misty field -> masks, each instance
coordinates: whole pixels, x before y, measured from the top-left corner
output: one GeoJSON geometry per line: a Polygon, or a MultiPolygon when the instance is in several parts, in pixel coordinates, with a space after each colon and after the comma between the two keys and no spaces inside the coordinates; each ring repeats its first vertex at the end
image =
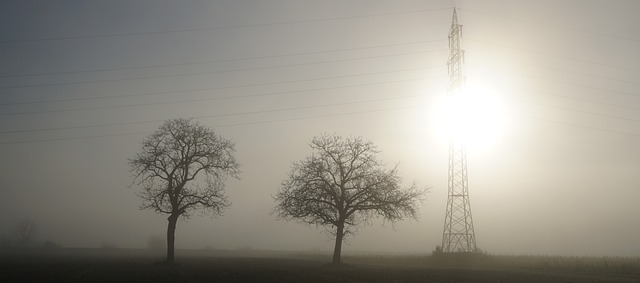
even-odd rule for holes
{"type": "Polygon", "coordinates": [[[106,249],[73,249],[39,250],[0,250],[0,282],[636,282],[640,281],[640,258],[576,257],[518,256],[490,256],[486,255],[437,257],[431,256],[345,256],[344,260],[349,266],[334,267],[327,264],[331,259],[330,255],[316,255],[287,252],[240,251],[220,251],[210,250],[177,252],[177,265],[166,265],[159,262],[163,255],[145,250],[106,249]]]}

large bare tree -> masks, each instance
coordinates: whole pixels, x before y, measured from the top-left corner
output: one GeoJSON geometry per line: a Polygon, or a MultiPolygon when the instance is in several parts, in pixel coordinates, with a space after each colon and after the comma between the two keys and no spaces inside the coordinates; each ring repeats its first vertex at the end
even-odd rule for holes
{"type": "Polygon", "coordinates": [[[276,205],[273,213],[280,219],[294,219],[304,223],[325,227],[335,238],[335,245],[333,257],[333,264],[341,264],[341,252],[344,236],[355,231],[358,225],[369,222],[373,217],[380,217],[393,222],[407,217],[417,219],[418,204],[424,191],[417,188],[415,184],[403,189],[400,183],[397,166],[389,169],[381,162],[376,159],[377,150],[373,143],[359,138],[345,138],[334,135],[323,135],[312,140],[310,146],[314,152],[303,161],[295,162],[289,175],[282,183],[275,197],[276,205]]]}
{"type": "Polygon", "coordinates": [[[141,209],[151,209],[159,213],[168,214],[167,245],[167,262],[174,262],[174,247],[176,223],[179,217],[187,218],[196,211],[216,217],[222,214],[225,208],[231,205],[224,193],[224,184],[228,176],[238,178],[239,172],[239,165],[234,156],[235,147],[233,142],[217,135],[212,130],[189,119],[172,119],[164,122],[157,131],[143,140],[141,152],[137,154],[135,158],[128,160],[135,177],[135,182],[142,187],[138,194],[142,201],[141,209]]]}

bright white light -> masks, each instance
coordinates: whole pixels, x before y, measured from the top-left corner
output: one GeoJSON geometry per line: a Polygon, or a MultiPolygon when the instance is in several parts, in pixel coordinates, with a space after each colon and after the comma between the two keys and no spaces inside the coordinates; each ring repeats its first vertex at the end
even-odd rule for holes
{"type": "Polygon", "coordinates": [[[439,121],[435,124],[440,128],[438,131],[443,138],[448,141],[451,137],[463,142],[469,147],[485,149],[494,143],[500,138],[507,124],[507,119],[503,105],[498,98],[499,96],[496,91],[483,84],[475,82],[468,82],[464,89],[460,89],[454,93],[443,96],[439,104],[436,108],[438,112],[436,116],[439,121]]]}

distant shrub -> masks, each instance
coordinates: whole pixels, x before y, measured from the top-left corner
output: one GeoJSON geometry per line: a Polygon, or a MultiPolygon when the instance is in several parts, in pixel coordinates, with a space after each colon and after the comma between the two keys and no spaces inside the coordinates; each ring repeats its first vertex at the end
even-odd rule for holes
{"type": "Polygon", "coordinates": [[[148,249],[155,250],[164,250],[166,247],[166,242],[165,238],[162,237],[157,235],[153,235],[149,237],[147,241],[147,245],[148,249]]]}
{"type": "Polygon", "coordinates": [[[240,251],[252,251],[255,249],[251,246],[240,246],[235,248],[237,249],[235,250],[240,251]]]}
{"type": "Polygon", "coordinates": [[[478,247],[477,249],[476,247],[476,253],[480,255],[488,255],[490,254],[486,251],[478,247]]]}
{"type": "Polygon", "coordinates": [[[43,242],[42,247],[46,249],[57,249],[62,248],[62,246],[54,242],[48,240],[43,242]]]}
{"type": "Polygon", "coordinates": [[[114,243],[106,242],[106,241],[102,243],[101,246],[102,249],[116,249],[118,248],[117,245],[113,244],[114,243]]]}
{"type": "Polygon", "coordinates": [[[437,245],[435,249],[432,252],[432,256],[438,256],[442,255],[443,251],[441,246],[437,245]]]}

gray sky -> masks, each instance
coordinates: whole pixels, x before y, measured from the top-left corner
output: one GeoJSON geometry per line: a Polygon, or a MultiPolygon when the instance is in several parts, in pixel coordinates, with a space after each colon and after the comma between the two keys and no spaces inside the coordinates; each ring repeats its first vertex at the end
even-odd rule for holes
{"type": "MultiPolygon", "coordinates": [[[[272,197],[293,162],[309,155],[308,143],[315,134],[330,133],[363,137],[377,144],[381,159],[391,165],[398,164],[405,183],[417,182],[432,189],[421,208],[419,221],[405,221],[394,224],[377,222],[350,239],[344,251],[429,252],[441,242],[447,187],[447,146],[437,128],[438,103],[445,96],[448,37],[453,1],[160,1],[156,0],[124,1],[10,1],[0,2],[0,232],[9,235],[13,222],[29,218],[38,222],[39,240],[51,240],[66,246],[97,247],[104,241],[123,247],[145,247],[148,236],[165,234],[167,217],[140,209],[126,161],[140,149],[140,141],[166,119],[190,116],[236,142],[238,159],[242,164],[242,179],[228,182],[226,191],[233,204],[221,218],[197,217],[179,222],[176,236],[178,248],[251,248],[331,251],[333,242],[317,228],[275,220],[269,213],[273,205],[272,197]]],[[[491,142],[468,145],[469,187],[478,247],[496,254],[639,255],[640,146],[640,28],[639,1],[517,1],[455,1],[463,31],[467,79],[484,83],[503,108],[503,130],[491,142]]]]}

